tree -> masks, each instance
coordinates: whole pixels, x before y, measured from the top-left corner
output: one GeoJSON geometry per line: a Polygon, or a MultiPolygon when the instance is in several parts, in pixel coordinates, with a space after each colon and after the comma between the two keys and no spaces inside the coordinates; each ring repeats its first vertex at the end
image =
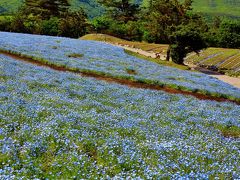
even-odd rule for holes
{"type": "Polygon", "coordinates": [[[62,18],[60,19],[59,30],[59,35],[68,37],[77,38],[86,34],[86,29],[88,25],[87,22],[87,16],[83,9],[82,8],[77,11],[69,11],[64,14],[64,18],[62,18]]]}
{"type": "MultiPolygon", "coordinates": [[[[147,38],[154,42],[161,43],[166,43],[170,45],[167,52],[167,60],[169,60],[171,56],[175,63],[182,63],[183,59],[186,55],[186,53],[193,49],[189,47],[195,43],[196,32],[193,28],[188,28],[188,24],[193,23],[197,24],[202,28],[198,31],[204,31],[205,25],[200,15],[195,14],[191,13],[192,7],[192,0],[179,1],[177,0],[159,0],[155,1],[151,0],[149,4],[149,8],[146,17],[147,17],[146,21],[146,25],[148,33],[148,37],[147,38]],[[189,40],[185,39],[187,36],[187,34],[183,34],[184,30],[192,35],[189,40]]],[[[197,37],[200,39],[202,36],[197,37]]]]}
{"type": "Polygon", "coordinates": [[[107,11],[110,16],[111,17],[115,20],[120,21],[126,23],[129,21],[133,21],[137,20],[137,13],[138,13],[140,9],[138,4],[136,4],[130,0],[98,0],[98,2],[107,8],[107,11]]]}
{"type": "Polygon", "coordinates": [[[70,5],[71,4],[67,1],[69,0],[25,0],[25,7],[24,5],[25,14],[32,14],[35,16],[40,16],[42,20],[43,19],[49,19],[53,16],[56,17],[60,17],[62,13],[67,11],[70,5]]]}
{"type": "Polygon", "coordinates": [[[217,35],[219,40],[219,45],[220,47],[231,48],[240,48],[240,22],[236,20],[224,20],[220,25],[217,35]]]}
{"type": "Polygon", "coordinates": [[[1,6],[0,7],[0,14],[4,14],[2,13],[6,12],[6,9],[1,6]]]}
{"type": "Polygon", "coordinates": [[[25,5],[21,7],[17,13],[13,16],[11,26],[11,30],[15,32],[22,32],[26,33],[41,34],[50,35],[57,36],[55,35],[70,37],[78,37],[83,35],[86,33],[87,23],[87,17],[82,8],[78,11],[70,11],[67,6],[69,5],[67,0],[26,0],[25,5]]]}
{"type": "Polygon", "coordinates": [[[164,43],[169,43],[169,32],[173,30],[174,27],[181,24],[186,21],[187,21],[188,17],[188,11],[192,10],[191,6],[192,2],[192,0],[186,0],[182,3],[181,3],[176,0],[160,0],[154,1],[150,0],[148,11],[146,16],[146,20],[147,24],[146,25],[147,29],[153,38],[153,41],[159,43],[159,42],[164,43]]]}
{"type": "Polygon", "coordinates": [[[192,23],[190,23],[186,25],[179,25],[173,33],[171,34],[170,39],[171,43],[170,48],[170,54],[172,58],[173,62],[177,63],[178,64],[183,64],[184,59],[188,53],[193,52],[197,53],[198,54],[200,50],[207,47],[206,41],[205,40],[203,36],[201,28],[198,27],[198,24],[192,23]]]}
{"type": "Polygon", "coordinates": [[[209,45],[214,47],[231,48],[240,48],[240,22],[236,20],[233,20],[221,18],[217,17],[219,18],[215,18],[212,24],[211,23],[210,29],[206,35],[207,35],[207,40],[209,45]]]}
{"type": "Polygon", "coordinates": [[[110,17],[104,16],[100,16],[95,18],[94,18],[91,23],[92,27],[93,27],[93,31],[96,33],[106,33],[107,31],[110,27],[113,22],[112,19],[108,18],[110,17]]]}

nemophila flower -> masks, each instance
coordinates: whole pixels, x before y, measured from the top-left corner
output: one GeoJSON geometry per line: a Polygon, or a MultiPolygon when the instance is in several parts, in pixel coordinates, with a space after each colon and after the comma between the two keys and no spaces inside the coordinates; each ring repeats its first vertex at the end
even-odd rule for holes
{"type": "MultiPolygon", "coordinates": [[[[226,102],[203,101],[192,97],[181,95],[173,95],[160,91],[130,88],[125,86],[106,82],[69,73],[56,71],[17,61],[8,57],[1,55],[0,60],[1,67],[0,72],[0,77],[7,77],[0,81],[1,90],[0,95],[0,177],[4,179],[39,178],[55,179],[60,178],[68,178],[85,179],[90,178],[107,179],[157,179],[161,178],[184,179],[206,179],[220,176],[227,179],[240,178],[239,169],[239,138],[224,135],[223,132],[240,127],[240,106],[226,102]]],[[[76,46],[80,42],[73,40],[76,46]]],[[[117,47],[115,53],[120,53],[117,47]]],[[[44,40],[39,42],[44,44],[44,40]]]]}
{"type": "Polygon", "coordinates": [[[125,53],[124,49],[100,42],[78,40],[66,38],[33,35],[14,33],[0,32],[0,49],[25,56],[34,58],[35,60],[42,61],[59,66],[63,66],[72,69],[76,69],[84,71],[90,71],[107,74],[116,77],[133,78],[136,80],[160,84],[170,85],[183,87],[193,91],[205,91],[214,95],[224,95],[236,98],[240,98],[240,90],[207,75],[199,73],[179,70],[177,69],[164,66],[136,58],[125,53]],[[80,55],[72,58],[71,54],[80,55]],[[54,45],[58,47],[57,49],[53,49],[54,45]],[[125,71],[130,69],[130,72],[125,71]]]}

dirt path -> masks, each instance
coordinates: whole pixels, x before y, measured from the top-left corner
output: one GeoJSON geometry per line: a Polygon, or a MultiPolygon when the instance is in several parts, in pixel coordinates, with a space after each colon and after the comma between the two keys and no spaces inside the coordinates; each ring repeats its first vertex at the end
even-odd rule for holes
{"type": "MultiPolygon", "coordinates": [[[[194,65],[189,64],[185,64],[191,68],[193,68],[198,71],[208,75],[216,78],[222,81],[240,89],[240,78],[232,77],[218,73],[214,71],[209,70],[204,68],[198,67],[194,65]]],[[[111,44],[120,47],[133,52],[143,55],[147,57],[163,59],[167,58],[166,57],[166,56],[159,54],[160,55],[156,55],[156,53],[148,52],[143,50],[121,45],[111,44]]]]}
{"type": "Polygon", "coordinates": [[[166,59],[166,55],[156,53],[152,52],[145,51],[141,49],[131,47],[127,46],[119,45],[120,44],[116,44],[106,43],[109,44],[120,47],[125,49],[139,54],[144,56],[158,59],[164,60],[166,59]]]}
{"type": "Polygon", "coordinates": [[[240,78],[232,77],[225,75],[209,75],[216,78],[222,81],[232,85],[235,87],[239,88],[240,90],[240,78]]]}
{"type": "Polygon", "coordinates": [[[222,81],[231,85],[240,89],[240,78],[235,77],[231,77],[226,75],[221,74],[215,71],[210,70],[205,68],[199,67],[195,65],[189,64],[185,64],[187,65],[191,68],[195,69],[196,70],[205,74],[207,74],[212,77],[214,77],[222,81]]]}
{"type": "Polygon", "coordinates": [[[192,92],[176,89],[166,86],[148,84],[140,82],[130,80],[126,79],[122,79],[115,77],[106,76],[106,75],[97,74],[93,72],[83,72],[79,70],[73,70],[69,69],[66,67],[62,67],[56,66],[53,64],[48,64],[43,62],[39,62],[33,59],[29,58],[22,57],[17,55],[4,52],[0,52],[0,54],[10,57],[18,61],[21,61],[27,63],[33,64],[39,66],[50,68],[58,71],[67,72],[71,72],[86,77],[91,77],[111,83],[115,83],[128,86],[129,87],[145,89],[149,89],[156,90],[164,91],[170,94],[178,94],[189,95],[197,98],[201,100],[210,100],[220,102],[232,102],[237,104],[240,105],[239,101],[230,100],[225,98],[218,97],[214,97],[210,95],[208,95],[192,92]]]}

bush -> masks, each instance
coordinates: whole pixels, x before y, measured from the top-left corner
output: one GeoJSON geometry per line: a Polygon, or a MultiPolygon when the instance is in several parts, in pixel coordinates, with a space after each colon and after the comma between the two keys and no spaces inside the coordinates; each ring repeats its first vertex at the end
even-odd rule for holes
{"type": "Polygon", "coordinates": [[[85,13],[81,8],[80,10],[76,11],[70,11],[64,14],[64,18],[62,18],[60,19],[59,28],[59,34],[60,36],[64,36],[68,37],[77,38],[86,34],[87,26],[88,26],[87,21],[87,17],[85,13]]]}
{"type": "Polygon", "coordinates": [[[97,17],[92,20],[91,24],[93,29],[91,30],[94,31],[97,33],[106,33],[110,26],[113,22],[112,20],[105,16],[99,16],[101,17],[97,17]]]}
{"type": "Polygon", "coordinates": [[[38,34],[42,34],[42,22],[43,22],[38,16],[34,16],[31,14],[27,16],[26,17],[23,21],[23,25],[26,32],[29,33],[38,34]]]}
{"type": "Polygon", "coordinates": [[[45,20],[43,21],[41,26],[42,28],[42,32],[43,34],[55,36],[59,34],[59,18],[55,17],[51,17],[49,20],[45,20]]]}
{"type": "Polygon", "coordinates": [[[12,22],[11,18],[3,17],[5,18],[0,19],[0,31],[10,31],[11,29],[11,22],[12,22]]]}
{"type": "Polygon", "coordinates": [[[126,32],[125,34],[127,38],[125,39],[131,40],[140,41],[142,40],[143,32],[141,28],[141,26],[140,22],[136,21],[128,21],[128,23],[126,25],[126,32]]]}
{"type": "Polygon", "coordinates": [[[186,55],[187,55],[185,50],[183,49],[186,47],[181,47],[181,46],[177,44],[174,44],[170,46],[171,52],[170,50],[170,55],[172,59],[173,62],[177,64],[183,64],[184,58],[186,55]]]}
{"type": "Polygon", "coordinates": [[[20,7],[17,13],[10,19],[6,19],[0,20],[0,30],[5,31],[9,31],[25,33],[40,34],[42,34],[56,36],[58,35],[63,36],[76,38],[85,34],[86,33],[87,25],[87,17],[82,8],[78,11],[69,11],[62,13],[61,12],[61,17],[57,17],[57,16],[53,14],[48,18],[44,18],[42,14],[34,14],[27,6],[23,6],[21,7],[20,7]]]}
{"type": "Polygon", "coordinates": [[[14,15],[13,19],[12,19],[10,27],[11,31],[15,32],[19,32],[26,33],[27,31],[24,25],[24,21],[26,18],[25,16],[21,16],[17,14],[15,15],[14,15]]]}
{"type": "Polygon", "coordinates": [[[219,31],[218,38],[219,36],[219,46],[229,48],[240,48],[240,33],[239,35],[240,29],[240,22],[238,21],[228,20],[226,20],[222,22],[220,26],[219,31]]]}

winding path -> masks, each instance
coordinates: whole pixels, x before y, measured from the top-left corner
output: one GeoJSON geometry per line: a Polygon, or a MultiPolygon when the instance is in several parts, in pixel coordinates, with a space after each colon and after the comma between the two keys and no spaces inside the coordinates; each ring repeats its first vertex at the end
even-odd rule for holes
{"type": "MultiPolygon", "coordinates": [[[[199,67],[195,65],[189,64],[185,64],[188,66],[193,69],[206,74],[210,76],[214,77],[222,81],[240,89],[240,78],[235,77],[231,77],[226,75],[221,74],[215,71],[207,70],[209,69],[199,67]]],[[[156,54],[156,53],[149,52],[139,49],[126,46],[119,45],[113,44],[111,44],[125,49],[139,54],[143,55],[147,57],[163,59],[167,58],[165,56],[160,54],[158,58],[156,54]]]]}
{"type": "Polygon", "coordinates": [[[222,81],[231,85],[240,89],[240,78],[234,77],[232,77],[218,73],[219,72],[214,71],[204,68],[194,65],[190,64],[185,64],[187,65],[191,68],[195,69],[196,70],[205,74],[209,74],[208,75],[216,78],[222,81]]]}

